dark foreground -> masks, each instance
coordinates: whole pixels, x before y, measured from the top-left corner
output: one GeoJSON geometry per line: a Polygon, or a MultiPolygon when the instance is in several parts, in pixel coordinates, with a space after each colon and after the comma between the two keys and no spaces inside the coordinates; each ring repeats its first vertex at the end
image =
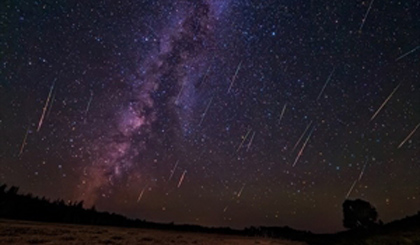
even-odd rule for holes
{"type": "Polygon", "coordinates": [[[1,219],[0,222],[0,244],[76,244],[78,245],[87,244],[91,245],[96,244],[207,244],[212,245],[223,244],[242,245],[255,244],[302,245],[306,243],[275,239],[224,235],[166,231],[147,229],[94,226],[35,222],[8,220],[1,219]]]}

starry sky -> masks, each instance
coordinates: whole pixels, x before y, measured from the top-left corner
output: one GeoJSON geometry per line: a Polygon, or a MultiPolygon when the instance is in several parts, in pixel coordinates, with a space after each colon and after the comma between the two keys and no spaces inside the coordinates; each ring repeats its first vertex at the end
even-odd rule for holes
{"type": "Polygon", "coordinates": [[[342,204],[346,198],[367,200],[377,208],[379,218],[386,222],[413,214],[420,210],[420,88],[420,2],[416,0],[395,1],[245,0],[153,1],[139,0],[101,1],[3,0],[0,9],[0,182],[20,186],[22,192],[63,200],[84,200],[85,206],[151,221],[183,223],[240,228],[253,225],[284,226],[320,232],[342,231],[342,204]]]}

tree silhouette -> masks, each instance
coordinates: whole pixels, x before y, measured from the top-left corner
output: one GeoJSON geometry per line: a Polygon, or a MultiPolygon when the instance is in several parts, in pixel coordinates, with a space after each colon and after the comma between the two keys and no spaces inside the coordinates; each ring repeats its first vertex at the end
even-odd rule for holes
{"type": "Polygon", "coordinates": [[[354,200],[346,200],[343,204],[343,213],[344,217],[343,222],[343,226],[350,229],[364,228],[367,229],[371,228],[377,225],[376,221],[378,216],[376,209],[369,202],[359,199],[354,200]]]}

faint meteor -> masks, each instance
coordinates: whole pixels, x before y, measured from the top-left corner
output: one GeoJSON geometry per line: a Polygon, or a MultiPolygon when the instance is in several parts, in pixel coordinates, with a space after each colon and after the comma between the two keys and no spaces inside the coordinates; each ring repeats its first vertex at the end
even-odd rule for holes
{"type": "Polygon", "coordinates": [[[180,90],[175,101],[175,105],[176,104],[179,102],[179,99],[183,91],[184,87],[184,83],[183,82],[180,90]]]}
{"type": "Polygon", "coordinates": [[[326,81],[319,94],[316,100],[318,101],[322,95],[326,87],[330,81],[333,74],[335,70],[335,66],[329,75],[326,81]]]}
{"type": "Polygon", "coordinates": [[[409,134],[400,144],[398,147],[399,150],[405,143],[405,142],[409,140],[416,131],[420,125],[420,123],[415,126],[415,127],[409,134]]]}
{"type": "Polygon", "coordinates": [[[348,198],[353,190],[357,182],[357,178],[353,183],[348,192],[345,199],[349,199],[348,198]]]}
{"type": "Polygon", "coordinates": [[[237,76],[239,71],[241,67],[241,65],[243,61],[241,61],[237,67],[237,68],[233,77],[232,78],[230,85],[227,92],[228,94],[232,88],[237,76]]]}
{"type": "Polygon", "coordinates": [[[93,92],[91,89],[90,93],[90,97],[85,111],[84,122],[85,124],[87,120],[87,115],[89,111],[90,107],[93,97],[93,92]]]}
{"type": "Polygon", "coordinates": [[[211,69],[211,64],[206,71],[206,72],[203,78],[199,84],[198,87],[200,87],[205,83],[209,73],[211,69]]]}
{"type": "Polygon", "coordinates": [[[299,152],[295,159],[295,160],[292,166],[295,167],[295,166],[298,161],[300,157],[303,153],[304,149],[305,149],[308,142],[313,132],[314,128],[312,128],[306,139],[299,152]]]}
{"type": "Polygon", "coordinates": [[[401,83],[397,85],[391,93],[385,100],[382,104],[374,114],[371,118],[370,121],[374,120],[374,119],[386,104],[391,98],[398,89],[400,87],[401,83]]]}
{"type": "Polygon", "coordinates": [[[18,156],[21,156],[25,147],[27,139],[27,138],[29,131],[29,125],[26,131],[25,135],[22,142],[18,156]]]}
{"type": "Polygon", "coordinates": [[[238,199],[241,195],[245,186],[245,183],[240,190],[237,195],[237,197],[238,199]]]}
{"type": "Polygon", "coordinates": [[[142,190],[139,195],[137,199],[137,203],[139,203],[141,200],[147,187],[147,184],[142,190]]]}
{"type": "Polygon", "coordinates": [[[371,0],[371,1],[367,10],[367,12],[366,12],[361,24],[359,30],[359,32],[361,32],[366,20],[369,13],[373,4],[374,0],[371,0]]]}
{"type": "Polygon", "coordinates": [[[226,212],[229,206],[228,204],[224,209],[223,212],[226,212]]]}
{"type": "Polygon", "coordinates": [[[248,144],[246,152],[247,150],[248,152],[252,144],[253,140],[255,136],[255,133],[257,132],[254,131],[248,144]]]}
{"type": "Polygon", "coordinates": [[[414,48],[408,52],[405,53],[397,58],[396,59],[395,61],[397,61],[405,57],[414,52],[418,49],[420,48],[420,46],[418,46],[414,48]]]}
{"type": "Polygon", "coordinates": [[[39,121],[38,125],[37,132],[39,132],[42,126],[45,115],[45,114],[47,110],[52,93],[54,89],[55,83],[55,81],[54,81],[51,87],[45,104],[42,111],[42,114],[39,121]]]}
{"type": "Polygon", "coordinates": [[[179,180],[177,188],[181,188],[180,187],[182,184],[185,177],[185,175],[187,172],[185,169],[181,176],[179,180]]]}
{"type": "Polygon", "coordinates": [[[171,173],[168,180],[169,182],[171,180],[176,169],[178,165],[179,161],[180,160],[177,160],[174,167],[171,171],[171,173]]]}
{"type": "Polygon", "coordinates": [[[203,114],[202,113],[202,117],[200,121],[198,126],[201,126],[201,124],[203,121],[211,105],[213,98],[214,97],[212,97],[207,105],[207,106],[203,114]]]}
{"type": "Polygon", "coordinates": [[[306,128],[296,143],[293,148],[292,151],[294,151],[299,144],[300,142],[303,138],[307,131],[310,127],[313,121],[311,121],[307,126],[306,128]]]}
{"type": "Polygon", "coordinates": [[[241,143],[237,149],[236,153],[237,152],[242,148],[242,147],[249,134],[251,131],[251,129],[249,129],[245,136],[241,142],[241,143]]]}
{"type": "Polygon", "coordinates": [[[359,182],[361,180],[363,176],[368,163],[368,160],[367,157],[364,165],[360,173],[358,180],[359,182]]]}
{"type": "Polygon", "coordinates": [[[280,124],[281,121],[283,117],[286,110],[287,104],[288,103],[285,103],[281,112],[278,123],[280,124]]]}

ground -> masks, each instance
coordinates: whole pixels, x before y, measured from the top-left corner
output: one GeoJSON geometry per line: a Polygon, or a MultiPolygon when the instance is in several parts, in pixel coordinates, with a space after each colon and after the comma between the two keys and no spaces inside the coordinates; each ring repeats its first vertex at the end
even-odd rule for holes
{"type": "Polygon", "coordinates": [[[228,244],[233,245],[262,244],[293,245],[302,245],[305,243],[284,240],[235,236],[181,232],[153,230],[147,229],[125,228],[94,226],[32,222],[22,221],[0,220],[0,244],[75,244],[79,245],[86,244],[180,244],[207,244],[211,245],[228,244]]]}

